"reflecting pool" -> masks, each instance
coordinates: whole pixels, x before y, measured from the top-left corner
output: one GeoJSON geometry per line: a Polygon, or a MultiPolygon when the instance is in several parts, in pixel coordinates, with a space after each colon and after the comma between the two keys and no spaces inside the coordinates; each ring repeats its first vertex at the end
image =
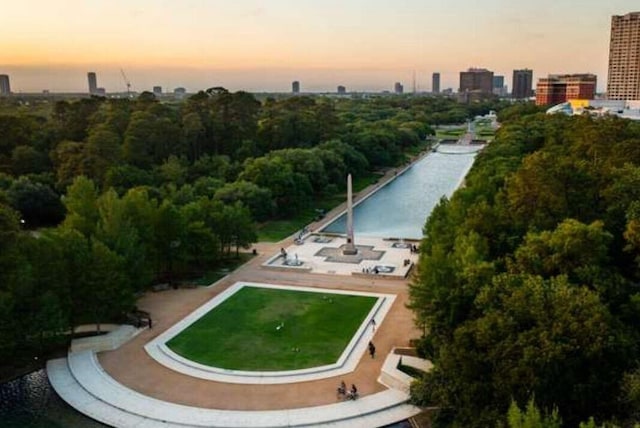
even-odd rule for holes
{"type": "MultiPolygon", "coordinates": [[[[442,196],[451,196],[464,179],[471,166],[480,147],[475,146],[441,145],[436,152],[430,153],[403,173],[354,207],[354,233],[357,240],[357,235],[391,238],[421,239],[423,227],[427,218],[442,196]]],[[[346,233],[346,215],[342,215],[323,230],[327,232],[346,233]]]]}

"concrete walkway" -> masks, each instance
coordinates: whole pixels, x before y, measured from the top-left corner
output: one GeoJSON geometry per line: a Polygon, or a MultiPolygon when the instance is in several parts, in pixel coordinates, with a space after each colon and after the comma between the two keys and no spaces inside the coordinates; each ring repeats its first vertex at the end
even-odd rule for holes
{"type": "Polygon", "coordinates": [[[353,401],[349,400],[329,405],[287,410],[257,411],[237,411],[200,408],[172,403],[146,396],[123,386],[104,372],[92,350],[68,354],[68,359],[50,360],[46,366],[52,385],[63,399],[85,414],[108,425],[120,427],[217,427],[242,428],[326,426],[343,427],[371,427],[384,425],[414,416],[420,412],[419,408],[406,404],[409,395],[401,391],[391,389],[353,401]]]}
{"type": "MultiPolygon", "coordinates": [[[[120,348],[98,354],[83,351],[74,359],[53,360],[47,365],[51,382],[63,399],[90,417],[116,427],[145,427],[244,426],[297,426],[376,427],[403,420],[417,413],[419,409],[405,404],[407,393],[387,388],[378,382],[384,358],[394,347],[407,347],[411,338],[420,337],[421,332],[414,326],[412,313],[407,308],[409,278],[377,278],[373,275],[340,275],[264,269],[261,265],[279,252],[280,248],[292,246],[295,235],[279,243],[257,243],[258,256],[211,287],[171,290],[146,294],[137,303],[139,308],[150,313],[153,320],[153,329],[143,330],[120,348]],[[199,379],[168,369],[154,360],[146,353],[144,346],[199,307],[237,282],[243,281],[266,283],[299,287],[318,287],[330,289],[390,294],[397,296],[383,322],[379,324],[372,339],[377,347],[377,358],[362,355],[351,373],[324,379],[278,385],[246,385],[199,379]],[[357,384],[361,398],[354,402],[337,402],[336,388],[340,381],[357,384]],[[181,418],[164,419],[168,408],[177,411],[181,418]],[[239,415],[234,420],[226,419],[228,415],[239,415]],[[210,425],[195,425],[205,422],[210,425]]],[[[343,204],[330,212],[322,221],[310,224],[315,231],[345,209],[343,204]]],[[[363,198],[377,188],[385,181],[395,176],[390,170],[382,180],[361,192],[355,199],[363,198]]]]}
{"type": "Polygon", "coordinates": [[[286,252],[288,258],[299,261],[301,266],[285,266],[283,257],[280,253],[276,253],[262,264],[262,268],[301,273],[305,272],[338,275],[375,276],[381,279],[390,278],[403,280],[408,275],[411,269],[418,259],[418,254],[413,252],[408,248],[401,247],[401,245],[418,244],[414,241],[407,243],[376,238],[359,237],[356,245],[368,248],[378,258],[374,259],[366,259],[356,262],[346,262],[342,260],[333,260],[323,255],[323,251],[330,250],[338,252],[341,247],[346,244],[346,237],[323,235],[314,233],[309,235],[297,244],[283,248],[286,252]],[[391,267],[392,271],[388,273],[373,274],[373,268],[377,266],[391,267]],[[313,242],[322,239],[330,240],[328,242],[313,242]],[[364,274],[366,269],[369,274],[364,274]]]}

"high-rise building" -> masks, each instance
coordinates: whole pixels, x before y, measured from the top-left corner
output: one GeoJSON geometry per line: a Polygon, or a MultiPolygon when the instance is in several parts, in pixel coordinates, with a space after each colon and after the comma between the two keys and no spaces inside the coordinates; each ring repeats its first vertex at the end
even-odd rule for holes
{"type": "Polygon", "coordinates": [[[346,94],[346,87],[341,85],[340,85],[338,86],[337,87],[337,93],[342,95],[346,94]]]}
{"type": "Polygon", "coordinates": [[[157,96],[162,95],[162,87],[160,86],[153,86],[153,94],[157,96]]]}
{"type": "Polygon", "coordinates": [[[536,91],[536,105],[547,105],[563,103],[569,100],[578,99],[593,99],[596,91],[597,77],[593,74],[572,74],[568,75],[550,75],[546,78],[539,78],[536,91]]]}
{"type": "Polygon", "coordinates": [[[293,81],[292,84],[292,93],[296,94],[300,93],[300,82],[298,81],[293,81]]]}
{"type": "Polygon", "coordinates": [[[492,89],[493,94],[502,97],[506,96],[506,87],[504,83],[505,80],[503,75],[494,75],[493,78],[493,91],[492,89]]]}
{"type": "Polygon", "coordinates": [[[498,75],[494,75],[493,78],[493,89],[502,89],[504,86],[504,76],[498,75]]]}
{"type": "Polygon", "coordinates": [[[483,94],[493,94],[493,79],[494,75],[493,72],[482,68],[470,68],[466,71],[460,72],[460,85],[459,92],[464,92],[468,91],[470,92],[477,91],[483,94]]]}
{"type": "Polygon", "coordinates": [[[404,89],[403,85],[399,82],[395,82],[394,87],[394,92],[397,94],[402,94],[404,89]]]}
{"type": "Polygon", "coordinates": [[[88,72],[87,76],[88,80],[89,94],[93,95],[98,93],[97,78],[96,73],[94,72],[88,72]]]}
{"type": "Polygon", "coordinates": [[[522,69],[513,71],[512,90],[512,98],[521,99],[529,98],[533,95],[532,86],[533,81],[532,78],[533,74],[532,70],[526,69],[522,69]]]}
{"type": "Polygon", "coordinates": [[[640,11],[620,16],[612,15],[608,72],[607,93],[608,99],[619,100],[640,100],[640,11]]]}
{"type": "Polygon", "coordinates": [[[4,74],[3,74],[1,75],[0,76],[0,95],[9,95],[11,92],[9,76],[4,74]]]}
{"type": "Polygon", "coordinates": [[[440,93],[440,73],[436,72],[435,71],[432,75],[432,93],[440,93]]]}

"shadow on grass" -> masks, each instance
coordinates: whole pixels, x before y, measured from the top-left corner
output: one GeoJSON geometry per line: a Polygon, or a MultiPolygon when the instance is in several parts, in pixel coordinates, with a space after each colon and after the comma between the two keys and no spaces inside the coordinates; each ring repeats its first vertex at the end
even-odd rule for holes
{"type": "Polygon", "coordinates": [[[238,257],[230,257],[219,262],[216,266],[209,270],[205,270],[200,272],[191,272],[190,274],[184,275],[181,281],[196,286],[208,286],[221,279],[228,274],[234,271],[239,267],[252,259],[255,255],[251,253],[240,253],[238,257]]]}
{"type": "MultiPolygon", "coordinates": [[[[346,201],[346,188],[345,192],[326,196],[320,199],[315,202],[315,208],[308,208],[304,210],[296,216],[290,219],[271,220],[258,226],[258,240],[262,242],[278,242],[292,235],[314,221],[320,220],[322,216],[321,212],[327,212],[346,201]]],[[[361,191],[370,185],[375,183],[381,178],[381,174],[377,173],[370,173],[364,176],[354,177],[353,182],[353,191],[356,193],[361,191]]]]}

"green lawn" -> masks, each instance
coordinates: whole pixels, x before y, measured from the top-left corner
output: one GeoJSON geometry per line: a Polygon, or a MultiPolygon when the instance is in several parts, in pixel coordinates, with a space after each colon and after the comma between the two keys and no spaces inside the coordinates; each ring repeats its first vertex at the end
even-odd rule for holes
{"type": "Polygon", "coordinates": [[[408,149],[405,152],[406,157],[407,161],[411,160],[414,157],[421,154],[423,152],[430,148],[432,144],[432,142],[428,141],[423,141],[417,146],[415,146],[408,149]]]}
{"type": "Polygon", "coordinates": [[[224,277],[235,269],[230,270],[223,268],[218,270],[207,271],[200,276],[190,281],[189,282],[195,285],[200,286],[208,286],[214,283],[224,277]]]}
{"type": "Polygon", "coordinates": [[[244,287],[198,320],[167,343],[168,347],[181,356],[206,365],[230,369],[256,371],[272,371],[301,369],[335,363],[378,298],[371,297],[250,287],[244,287]]]}
{"type": "MultiPolygon", "coordinates": [[[[354,194],[361,191],[370,185],[374,184],[382,178],[384,174],[382,173],[370,173],[363,176],[357,176],[353,177],[352,187],[354,194]]],[[[342,202],[346,202],[346,191],[341,201],[342,202]]]]}
{"type": "Polygon", "coordinates": [[[273,220],[258,226],[258,240],[261,242],[277,242],[288,237],[295,232],[301,229],[308,224],[313,221],[313,213],[309,212],[310,213],[305,213],[293,219],[283,220],[273,220]]]}
{"type": "Polygon", "coordinates": [[[441,139],[446,139],[457,138],[465,134],[467,129],[466,127],[462,127],[460,128],[459,128],[436,129],[436,138],[441,139]]]}
{"type": "Polygon", "coordinates": [[[495,134],[495,130],[490,126],[480,126],[476,127],[476,134],[481,137],[492,136],[496,135],[495,134]]]}

